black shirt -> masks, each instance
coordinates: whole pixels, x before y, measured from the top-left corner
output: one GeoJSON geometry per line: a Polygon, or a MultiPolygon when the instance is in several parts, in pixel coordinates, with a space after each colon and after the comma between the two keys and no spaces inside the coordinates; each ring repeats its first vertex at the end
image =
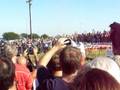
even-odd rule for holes
{"type": "Polygon", "coordinates": [[[69,85],[60,78],[57,78],[53,76],[52,75],[47,68],[43,67],[39,67],[41,68],[38,68],[37,74],[37,78],[39,83],[39,88],[38,86],[37,90],[69,90],[68,86],[69,85]]]}

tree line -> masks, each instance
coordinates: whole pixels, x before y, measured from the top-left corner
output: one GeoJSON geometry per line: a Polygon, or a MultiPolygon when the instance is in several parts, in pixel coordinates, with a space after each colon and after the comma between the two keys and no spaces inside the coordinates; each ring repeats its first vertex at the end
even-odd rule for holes
{"type": "MultiPolygon", "coordinates": [[[[29,38],[31,36],[29,34],[23,33],[19,34],[14,32],[4,32],[6,33],[2,33],[4,34],[2,35],[4,40],[14,40],[18,39],[29,38]]],[[[34,33],[32,35],[33,40],[34,39],[41,38],[45,39],[51,37],[49,35],[45,34],[44,34],[40,36],[38,34],[34,33]]]]}

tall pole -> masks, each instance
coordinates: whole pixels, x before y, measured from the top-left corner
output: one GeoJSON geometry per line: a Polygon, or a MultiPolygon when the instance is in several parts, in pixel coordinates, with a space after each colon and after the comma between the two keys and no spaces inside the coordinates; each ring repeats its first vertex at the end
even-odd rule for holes
{"type": "Polygon", "coordinates": [[[30,29],[29,27],[30,31],[30,39],[32,39],[32,23],[31,14],[31,10],[32,0],[28,0],[27,2],[29,5],[29,23],[30,29]]]}

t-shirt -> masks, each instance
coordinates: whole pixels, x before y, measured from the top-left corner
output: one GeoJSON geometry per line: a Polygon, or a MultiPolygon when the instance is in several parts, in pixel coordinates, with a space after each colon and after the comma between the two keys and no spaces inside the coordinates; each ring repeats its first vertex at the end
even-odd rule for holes
{"type": "Polygon", "coordinates": [[[69,90],[68,84],[61,79],[62,78],[57,78],[51,75],[48,69],[44,67],[40,67],[38,70],[37,74],[37,78],[39,83],[39,88],[38,86],[37,90],[69,90]]]}
{"type": "Polygon", "coordinates": [[[20,64],[15,64],[15,78],[17,82],[17,89],[20,90],[31,90],[32,86],[32,80],[30,72],[26,67],[27,66],[19,65],[20,64]]]}

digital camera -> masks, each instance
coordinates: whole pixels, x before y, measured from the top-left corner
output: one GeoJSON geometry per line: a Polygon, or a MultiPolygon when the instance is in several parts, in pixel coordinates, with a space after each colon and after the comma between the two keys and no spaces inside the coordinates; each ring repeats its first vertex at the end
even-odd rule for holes
{"type": "Polygon", "coordinates": [[[66,39],[64,42],[65,45],[71,45],[71,40],[70,39],[66,39]]]}
{"type": "Polygon", "coordinates": [[[34,54],[33,49],[33,47],[29,47],[27,51],[29,55],[30,54],[34,54]]]}

